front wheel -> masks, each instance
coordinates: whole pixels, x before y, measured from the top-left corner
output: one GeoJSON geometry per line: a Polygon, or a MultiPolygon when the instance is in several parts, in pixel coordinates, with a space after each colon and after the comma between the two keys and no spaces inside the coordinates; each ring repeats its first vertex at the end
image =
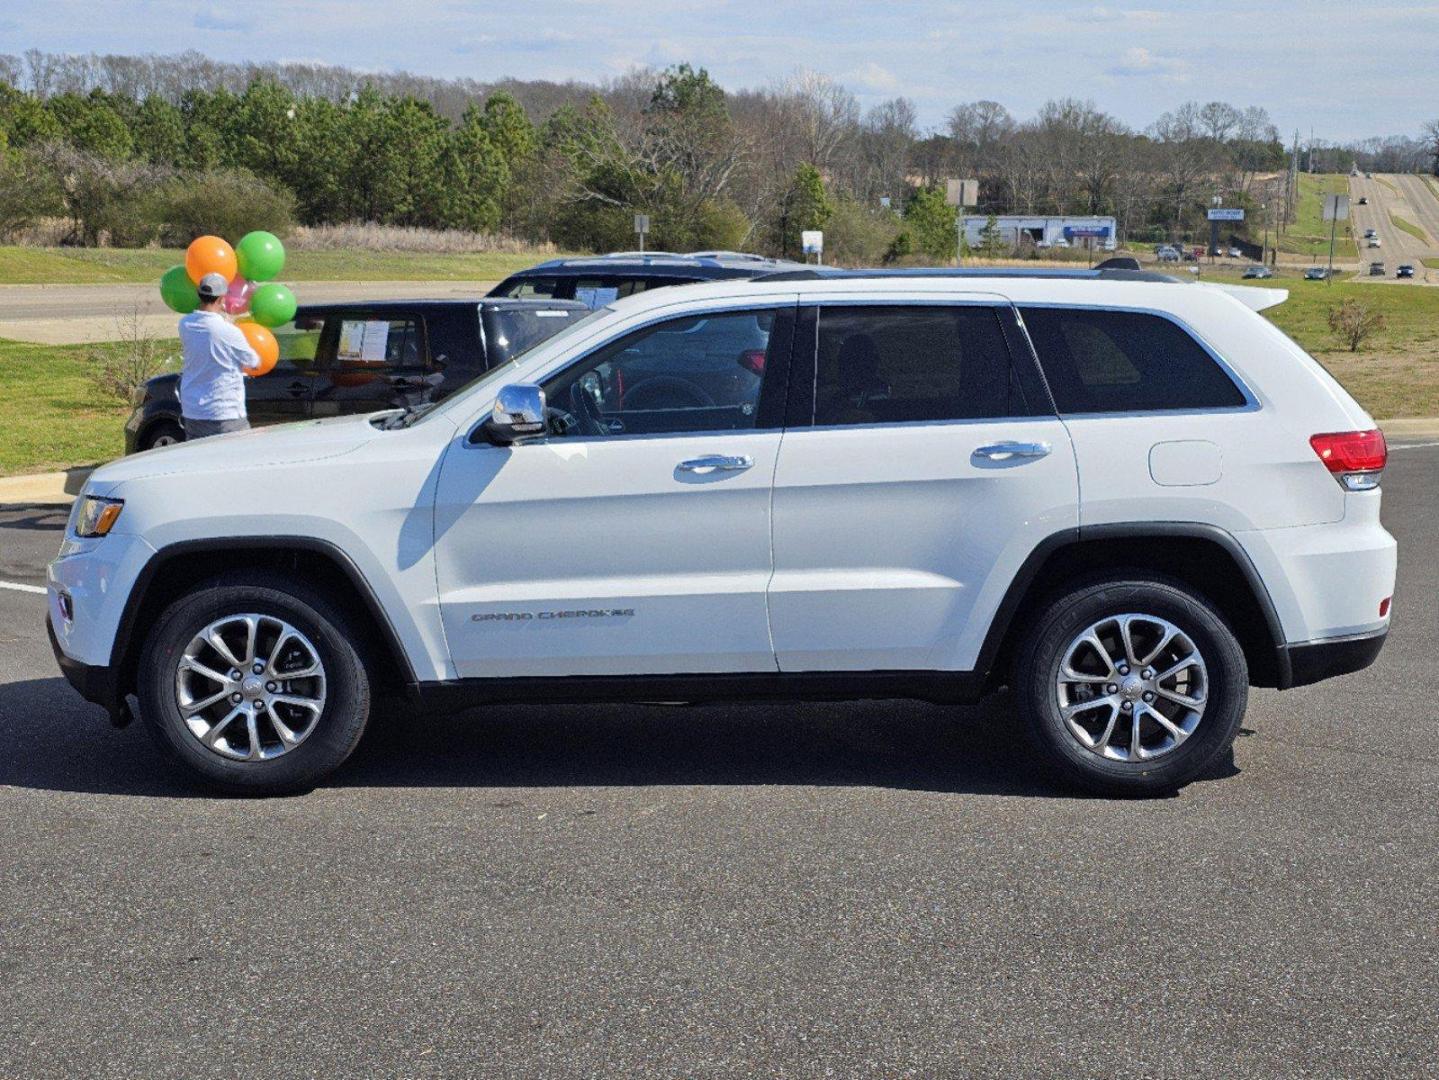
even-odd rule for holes
{"type": "Polygon", "coordinates": [[[1022,649],[1016,681],[1020,708],[1030,735],[1049,761],[1069,778],[1090,789],[1111,794],[1145,795],[1172,791],[1198,776],[1232,745],[1247,706],[1248,672],[1244,654],[1232,631],[1209,602],[1176,582],[1142,579],[1099,581],[1079,587],[1051,602],[1036,621],[1022,649]]]}
{"type": "Polygon", "coordinates": [[[147,450],[170,445],[185,441],[185,434],[182,427],[177,423],[166,419],[155,423],[147,430],[141,441],[140,450],[147,450]]]}
{"type": "Polygon", "coordinates": [[[143,718],[160,747],[187,769],[215,787],[254,794],[278,794],[308,789],[344,762],[363,735],[370,711],[370,689],[366,669],[352,642],[345,614],[317,593],[279,574],[234,574],[207,584],[178,600],[162,614],[142,653],[137,689],[143,718]]]}

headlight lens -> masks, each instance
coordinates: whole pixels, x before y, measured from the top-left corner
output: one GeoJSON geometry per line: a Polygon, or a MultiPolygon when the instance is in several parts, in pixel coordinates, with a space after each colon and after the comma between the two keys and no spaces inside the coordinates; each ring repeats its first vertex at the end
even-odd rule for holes
{"type": "Polygon", "coordinates": [[[84,496],[75,524],[75,535],[84,538],[102,537],[108,534],[120,515],[124,505],[123,500],[84,496]]]}

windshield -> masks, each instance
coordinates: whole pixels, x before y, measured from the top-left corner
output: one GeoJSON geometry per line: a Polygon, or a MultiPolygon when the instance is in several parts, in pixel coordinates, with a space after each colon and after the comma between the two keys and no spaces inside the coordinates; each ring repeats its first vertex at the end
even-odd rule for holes
{"type": "Polygon", "coordinates": [[[522,351],[512,353],[507,362],[502,363],[460,387],[441,402],[415,418],[415,423],[423,423],[435,416],[446,413],[457,403],[488,386],[498,387],[513,379],[520,361],[526,358],[529,353],[540,347],[558,346],[563,340],[575,336],[581,329],[601,316],[611,314],[613,310],[607,307],[589,311],[574,311],[578,317],[554,321],[562,327],[561,331],[545,337],[530,344],[522,351]]]}

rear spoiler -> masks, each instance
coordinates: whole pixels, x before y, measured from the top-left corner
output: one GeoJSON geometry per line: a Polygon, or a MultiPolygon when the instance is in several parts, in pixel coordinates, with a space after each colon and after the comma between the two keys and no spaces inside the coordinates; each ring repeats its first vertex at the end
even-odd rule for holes
{"type": "Polygon", "coordinates": [[[1234,285],[1204,282],[1199,282],[1204,287],[1223,292],[1234,297],[1253,311],[1260,312],[1284,302],[1288,299],[1289,291],[1285,289],[1234,285]]]}

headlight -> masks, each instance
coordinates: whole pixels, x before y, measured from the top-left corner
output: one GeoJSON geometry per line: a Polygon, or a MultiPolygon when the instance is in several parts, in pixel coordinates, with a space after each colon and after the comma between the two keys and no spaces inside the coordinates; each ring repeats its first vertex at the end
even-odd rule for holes
{"type": "Polygon", "coordinates": [[[75,520],[75,535],[84,538],[102,537],[107,535],[120,515],[124,504],[122,500],[85,496],[75,520]]]}

